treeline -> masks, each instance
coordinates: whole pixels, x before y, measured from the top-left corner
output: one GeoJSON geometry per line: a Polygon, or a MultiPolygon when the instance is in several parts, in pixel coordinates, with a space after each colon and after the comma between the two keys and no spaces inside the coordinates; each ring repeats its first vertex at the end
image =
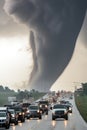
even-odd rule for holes
{"type": "Polygon", "coordinates": [[[17,96],[16,96],[18,100],[21,100],[26,99],[26,100],[30,98],[34,98],[34,100],[38,99],[46,94],[47,93],[41,92],[39,92],[33,89],[31,91],[25,90],[24,91],[18,90],[17,96]]]}
{"type": "Polygon", "coordinates": [[[5,87],[1,85],[0,86],[0,105],[2,105],[6,103],[7,103],[8,99],[8,97],[14,97],[15,96],[18,102],[19,101],[23,101],[23,99],[27,100],[31,99],[36,100],[40,98],[46,94],[47,93],[41,92],[39,92],[33,89],[29,91],[27,90],[23,90],[25,91],[18,89],[17,92],[14,90],[13,90],[6,86],[7,87],[5,87]]]}
{"type": "Polygon", "coordinates": [[[80,95],[83,96],[83,95],[87,96],[87,83],[81,83],[82,87],[77,89],[76,89],[75,93],[80,95]]]}
{"type": "Polygon", "coordinates": [[[83,92],[86,96],[87,94],[87,83],[82,83],[82,86],[83,92]]]}
{"type": "Polygon", "coordinates": [[[5,86],[5,87],[1,85],[0,86],[0,92],[15,92],[15,91],[10,89],[9,87],[5,86]]]}

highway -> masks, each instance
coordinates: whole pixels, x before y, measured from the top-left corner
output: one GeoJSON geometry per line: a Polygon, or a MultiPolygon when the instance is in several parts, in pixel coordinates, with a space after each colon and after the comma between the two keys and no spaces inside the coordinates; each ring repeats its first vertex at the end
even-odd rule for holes
{"type": "Polygon", "coordinates": [[[75,99],[69,101],[73,104],[73,112],[69,114],[69,120],[67,121],[63,119],[57,119],[53,121],[52,120],[51,113],[52,115],[51,111],[52,110],[50,110],[48,115],[43,115],[41,120],[37,119],[32,119],[28,120],[26,119],[25,123],[21,123],[19,122],[17,126],[16,126],[12,124],[11,125],[9,130],[59,130],[57,129],[62,130],[87,130],[87,123],[85,122],[84,121],[80,115],[75,105],[74,100],[75,99]]]}

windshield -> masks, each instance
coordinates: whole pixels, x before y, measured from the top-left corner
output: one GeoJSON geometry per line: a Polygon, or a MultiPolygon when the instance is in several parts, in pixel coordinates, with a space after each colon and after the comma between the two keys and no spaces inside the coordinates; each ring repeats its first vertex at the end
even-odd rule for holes
{"type": "Polygon", "coordinates": [[[29,109],[39,109],[39,107],[37,106],[30,106],[29,109]]]}
{"type": "Polygon", "coordinates": [[[55,105],[54,104],[53,109],[62,108],[67,108],[63,105],[61,105],[57,104],[59,105],[55,105]]]}
{"type": "Polygon", "coordinates": [[[0,117],[6,117],[6,113],[5,112],[1,112],[3,113],[0,113],[0,117]]]}
{"type": "Polygon", "coordinates": [[[8,111],[12,114],[14,114],[14,111],[10,110],[8,111]]]}

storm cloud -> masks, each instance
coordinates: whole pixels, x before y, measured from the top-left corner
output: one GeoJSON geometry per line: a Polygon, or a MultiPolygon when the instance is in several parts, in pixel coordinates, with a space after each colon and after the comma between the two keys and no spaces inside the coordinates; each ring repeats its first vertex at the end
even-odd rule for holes
{"type": "Polygon", "coordinates": [[[46,91],[50,89],[51,86],[62,73],[66,67],[68,65],[73,53],[76,42],[77,39],[83,23],[84,18],[85,18],[87,6],[87,0],[5,0],[4,10],[8,13],[18,21],[18,20],[23,23],[27,25],[27,26],[30,30],[30,44],[32,49],[33,55],[34,64],[32,73],[29,81],[29,85],[31,89],[34,89],[42,91],[42,90],[46,91]]]}

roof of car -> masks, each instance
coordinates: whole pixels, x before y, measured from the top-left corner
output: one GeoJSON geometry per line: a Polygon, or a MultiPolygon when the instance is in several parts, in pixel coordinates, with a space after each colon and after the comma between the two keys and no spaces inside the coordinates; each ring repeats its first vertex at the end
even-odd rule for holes
{"type": "Polygon", "coordinates": [[[61,104],[54,104],[53,108],[66,108],[65,105],[61,104]]]}
{"type": "Polygon", "coordinates": [[[7,110],[7,107],[0,107],[0,110],[7,110]]]}

